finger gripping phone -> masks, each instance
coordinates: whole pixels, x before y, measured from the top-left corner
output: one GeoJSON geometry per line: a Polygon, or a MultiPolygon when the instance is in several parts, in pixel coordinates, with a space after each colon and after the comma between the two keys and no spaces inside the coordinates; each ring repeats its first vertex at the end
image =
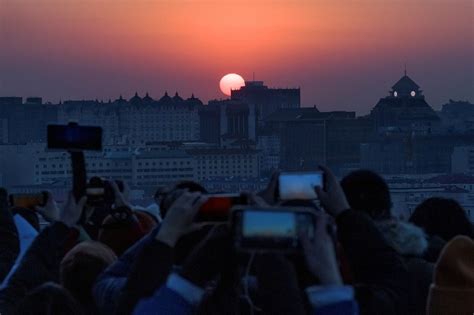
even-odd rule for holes
{"type": "Polygon", "coordinates": [[[47,139],[48,149],[78,150],[91,150],[98,151],[102,150],[102,127],[86,126],[80,126],[74,122],[67,125],[47,125],[47,139]]]}
{"type": "Polygon", "coordinates": [[[324,176],[323,172],[316,171],[314,172],[284,172],[279,175],[279,198],[282,200],[312,200],[317,199],[317,195],[314,187],[324,187],[324,176]]]}
{"type": "Polygon", "coordinates": [[[42,193],[26,194],[13,194],[9,196],[10,205],[13,207],[19,207],[24,208],[33,209],[37,206],[42,207],[44,207],[46,204],[48,196],[46,192],[40,192],[42,193]]]}
{"type": "Polygon", "coordinates": [[[239,250],[244,251],[283,251],[290,252],[301,251],[302,248],[300,236],[305,235],[310,240],[314,239],[315,231],[315,222],[316,218],[310,209],[302,208],[241,208],[232,210],[232,218],[231,223],[233,234],[235,247],[239,250]]]}

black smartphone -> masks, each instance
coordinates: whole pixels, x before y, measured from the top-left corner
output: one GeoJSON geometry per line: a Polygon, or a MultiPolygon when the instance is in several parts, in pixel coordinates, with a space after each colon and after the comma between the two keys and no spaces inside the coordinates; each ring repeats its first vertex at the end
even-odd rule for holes
{"type": "Polygon", "coordinates": [[[102,150],[102,128],[93,126],[80,126],[75,123],[71,123],[67,125],[47,125],[47,139],[48,149],[78,150],[91,150],[98,151],[102,150]]]}
{"type": "MultiPolygon", "coordinates": [[[[115,195],[112,187],[109,181],[106,180],[99,177],[92,177],[86,187],[86,193],[88,200],[88,204],[91,206],[105,206],[112,205],[115,199],[115,195]]],[[[121,193],[124,191],[124,186],[123,182],[119,180],[115,180],[115,181],[121,193]]]]}
{"type": "Polygon", "coordinates": [[[259,208],[250,207],[246,208],[236,208],[232,210],[232,218],[231,223],[235,245],[238,250],[247,251],[284,251],[288,252],[301,251],[302,248],[300,239],[300,235],[305,234],[311,240],[314,238],[315,232],[316,217],[310,209],[304,208],[259,208]]]}
{"type": "Polygon", "coordinates": [[[32,209],[34,210],[36,206],[44,207],[46,205],[48,196],[46,192],[40,192],[42,193],[24,194],[11,194],[9,197],[10,206],[14,207],[18,207],[32,209]]]}
{"type": "Polygon", "coordinates": [[[279,175],[279,198],[282,200],[312,200],[317,199],[317,195],[315,191],[315,187],[324,187],[324,175],[322,171],[316,171],[314,172],[284,172],[279,175]]]}
{"type": "Polygon", "coordinates": [[[200,208],[196,217],[196,221],[201,222],[225,222],[229,220],[232,207],[245,204],[245,199],[239,194],[212,194],[210,195],[206,195],[208,199],[200,208]]]}

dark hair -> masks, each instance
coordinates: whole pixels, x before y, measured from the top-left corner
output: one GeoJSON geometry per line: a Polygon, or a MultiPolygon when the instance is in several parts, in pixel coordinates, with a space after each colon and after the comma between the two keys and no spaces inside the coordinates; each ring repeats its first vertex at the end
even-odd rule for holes
{"type": "Polygon", "coordinates": [[[56,283],[48,282],[36,288],[27,294],[19,304],[15,311],[15,315],[27,315],[31,314],[44,315],[69,314],[70,315],[83,315],[84,313],[81,306],[68,291],[56,283]]]}
{"type": "Polygon", "coordinates": [[[91,311],[95,309],[95,304],[92,295],[92,289],[97,277],[112,263],[115,261],[116,257],[112,250],[102,243],[94,241],[86,241],[77,245],[66,254],[61,262],[60,269],[60,276],[61,284],[83,305],[84,309],[91,311]]]}
{"type": "Polygon", "coordinates": [[[390,211],[392,204],[388,186],[383,178],[374,172],[367,170],[359,170],[352,172],[342,179],[341,185],[347,198],[348,202],[352,209],[366,212],[370,216],[374,219],[384,219],[390,217],[390,211]]]}
{"type": "Polygon", "coordinates": [[[427,234],[439,236],[446,241],[450,241],[455,235],[463,235],[474,238],[474,230],[472,225],[467,216],[466,212],[458,202],[452,199],[444,198],[434,197],[426,200],[417,206],[410,218],[410,222],[424,229],[427,234]]]}

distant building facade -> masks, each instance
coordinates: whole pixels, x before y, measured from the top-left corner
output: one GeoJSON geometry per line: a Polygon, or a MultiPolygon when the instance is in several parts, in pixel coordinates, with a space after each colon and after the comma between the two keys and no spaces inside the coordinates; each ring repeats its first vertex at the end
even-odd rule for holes
{"type": "Polygon", "coordinates": [[[467,101],[457,101],[449,100],[449,103],[443,105],[439,115],[441,119],[443,128],[446,133],[451,133],[458,134],[467,133],[474,134],[474,104],[467,101]]]}
{"type": "Polygon", "coordinates": [[[392,88],[387,97],[381,98],[372,110],[370,116],[374,121],[378,133],[393,132],[427,135],[433,134],[439,132],[440,126],[440,119],[436,113],[426,101],[423,92],[420,88],[406,73],[392,88]]]}
{"type": "Polygon", "coordinates": [[[92,125],[104,127],[104,142],[108,144],[126,143],[134,145],[157,141],[199,141],[199,117],[198,113],[203,104],[200,100],[193,96],[185,100],[176,93],[174,97],[170,97],[167,93],[157,101],[153,100],[147,93],[142,99],[137,93],[128,102],[121,97],[113,102],[106,103],[95,101],[69,101],[60,106],[59,117],[59,123],[65,123],[75,121],[83,125],[92,125]]]}
{"type": "Polygon", "coordinates": [[[321,112],[316,108],[302,108],[298,109],[286,109],[277,111],[268,118],[265,123],[270,133],[278,135],[280,140],[280,168],[286,170],[308,170],[315,169],[321,164],[329,166],[337,172],[344,169],[357,168],[360,163],[359,148],[362,143],[372,136],[374,132],[373,122],[367,118],[356,118],[355,112],[321,112]]]}
{"type": "Polygon", "coordinates": [[[255,105],[256,107],[258,117],[257,121],[261,121],[265,119],[271,114],[279,109],[290,108],[298,108],[301,106],[300,93],[300,88],[270,88],[264,85],[263,81],[246,81],[244,86],[237,90],[231,90],[231,99],[241,101],[251,105],[255,105]]]}
{"type": "Polygon", "coordinates": [[[199,112],[200,128],[200,141],[222,145],[226,142],[245,139],[250,140],[255,142],[256,138],[256,110],[255,105],[249,104],[236,100],[215,100],[209,102],[207,106],[202,106],[199,112]]]}
{"type": "Polygon", "coordinates": [[[474,145],[472,146],[462,146],[454,147],[451,158],[451,167],[452,173],[474,174],[474,145]]]}

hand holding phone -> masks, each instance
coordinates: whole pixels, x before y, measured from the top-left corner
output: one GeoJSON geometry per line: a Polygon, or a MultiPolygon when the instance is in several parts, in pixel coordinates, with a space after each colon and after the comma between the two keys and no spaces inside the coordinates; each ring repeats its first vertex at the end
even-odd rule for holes
{"type": "Polygon", "coordinates": [[[231,224],[233,228],[234,243],[238,249],[245,251],[250,251],[254,250],[261,251],[301,251],[302,247],[301,242],[301,236],[303,235],[310,240],[313,240],[315,233],[315,217],[312,210],[304,208],[295,209],[283,208],[255,208],[238,208],[233,210],[231,224]]]}
{"type": "Polygon", "coordinates": [[[326,211],[335,217],[346,210],[351,208],[348,202],[345,194],[339,182],[336,177],[328,167],[319,166],[324,173],[326,181],[326,187],[316,187],[316,192],[322,205],[326,211]]]}
{"type": "Polygon", "coordinates": [[[279,196],[281,200],[313,200],[318,198],[315,189],[317,187],[324,187],[324,176],[323,172],[319,171],[313,172],[285,172],[280,174],[279,179],[279,196]]]}
{"type": "Polygon", "coordinates": [[[207,199],[205,203],[201,206],[197,214],[196,219],[197,222],[226,222],[229,220],[232,207],[238,205],[245,205],[245,198],[238,194],[212,194],[210,195],[206,195],[207,199]]]}
{"type": "Polygon", "coordinates": [[[317,218],[316,223],[315,236],[312,241],[303,234],[301,238],[303,250],[307,266],[310,272],[319,279],[322,285],[341,285],[343,284],[341,275],[339,270],[335,247],[335,242],[331,235],[328,232],[329,218],[328,214],[320,213],[315,215],[317,218]]]}

